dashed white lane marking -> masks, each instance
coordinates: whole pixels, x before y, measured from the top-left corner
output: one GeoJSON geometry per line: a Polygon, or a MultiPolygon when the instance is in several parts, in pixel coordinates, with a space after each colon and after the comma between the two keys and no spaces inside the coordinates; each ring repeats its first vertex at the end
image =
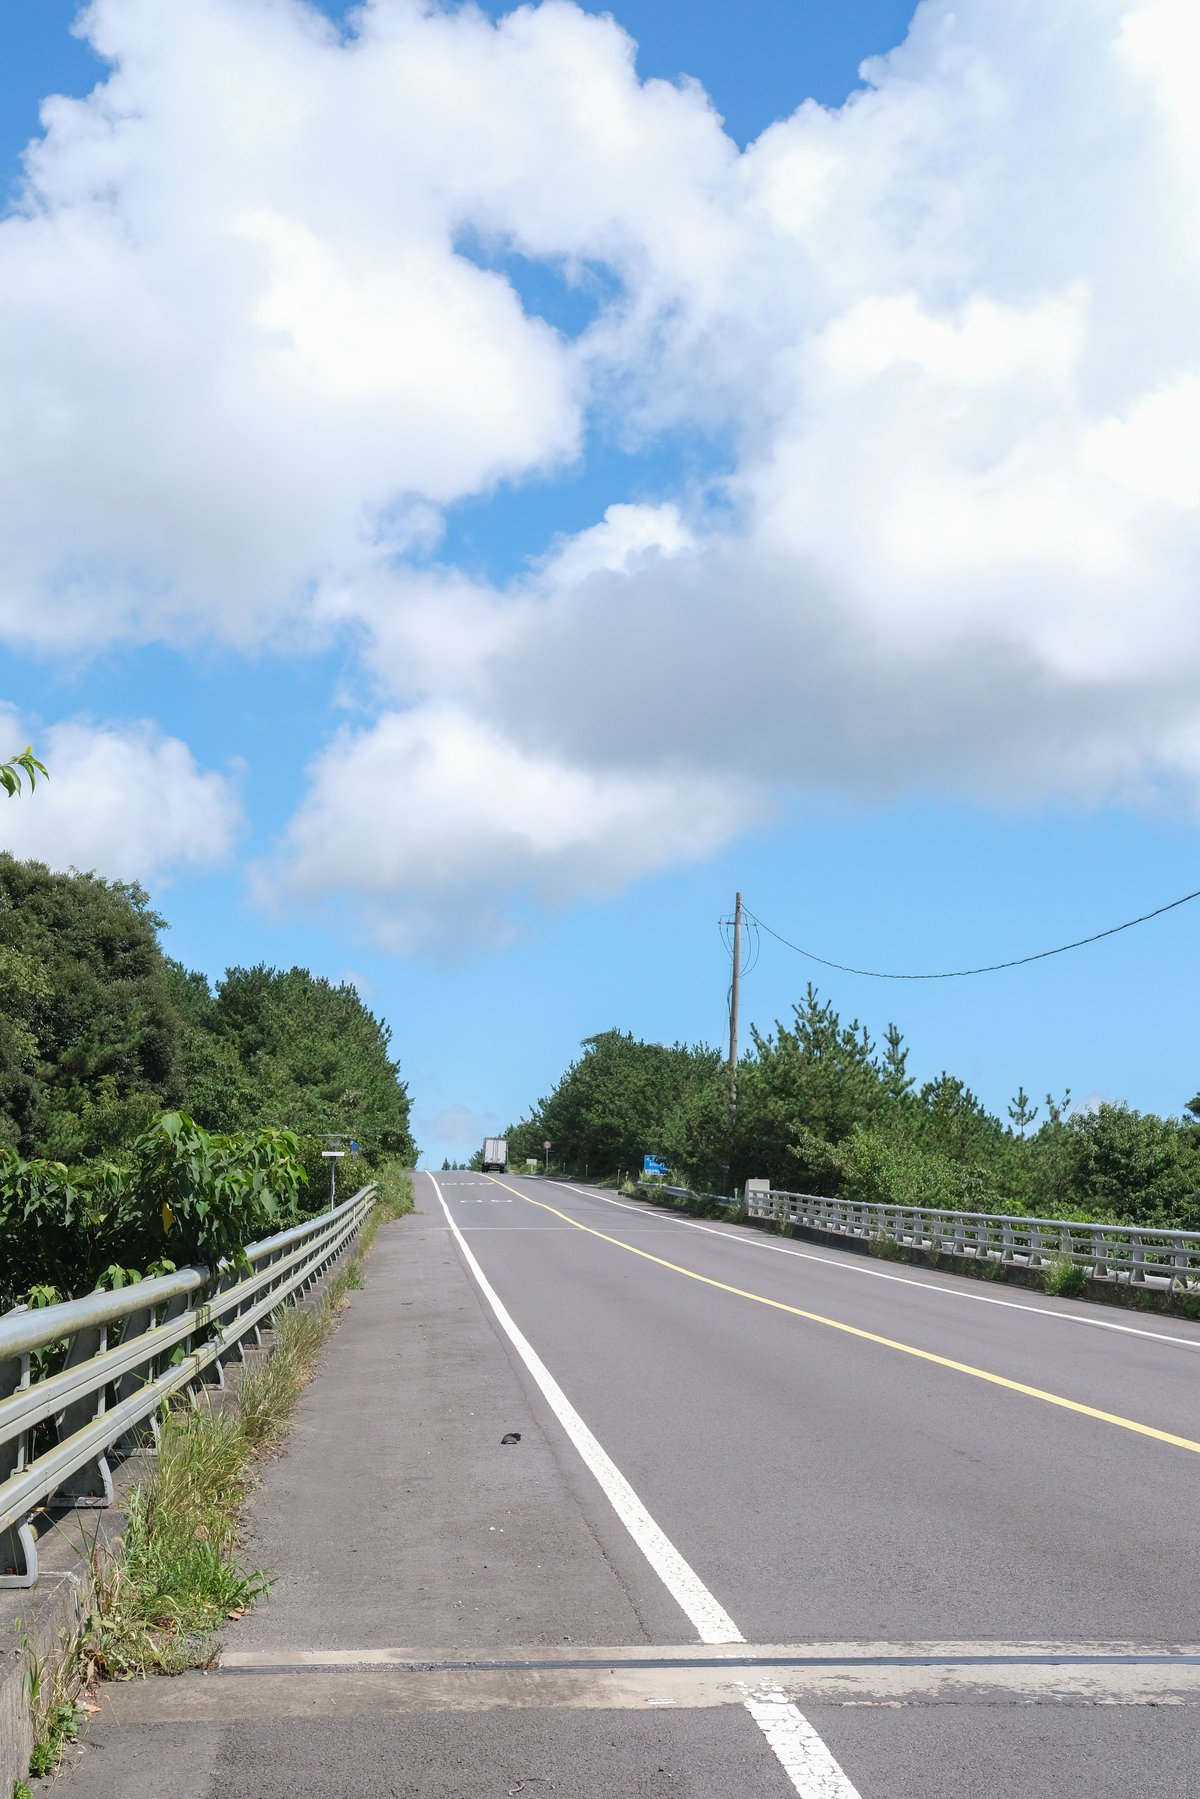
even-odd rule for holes
{"type": "MultiPolygon", "coordinates": [[[[753,1232],[735,1236],[731,1230],[702,1224],[669,1211],[661,1211],[663,1220],[756,1249],[815,1262],[842,1272],[906,1285],[954,1299],[1020,1311],[1033,1317],[1067,1322],[1073,1325],[1131,1335],[1169,1346],[1179,1346],[1200,1353],[1200,1338],[1181,1337],[1077,1314],[976,1293],[865,1267],[827,1255],[769,1242],[753,1232]]],[[[561,1182],[549,1181],[567,1191],[646,1216],[647,1206],[616,1200],[602,1193],[561,1182]]]]}
{"type": "MultiPolygon", "coordinates": [[[[462,1254],[484,1297],[553,1411],[643,1555],[697,1631],[701,1642],[712,1644],[745,1642],[744,1635],[667,1537],[558,1385],[519,1328],[491,1285],[461,1232],[434,1176],[429,1177],[462,1254]]],[[[753,1717],[801,1799],[861,1799],[857,1791],[817,1733],[794,1705],[780,1692],[747,1697],[744,1708],[753,1717]]]]}

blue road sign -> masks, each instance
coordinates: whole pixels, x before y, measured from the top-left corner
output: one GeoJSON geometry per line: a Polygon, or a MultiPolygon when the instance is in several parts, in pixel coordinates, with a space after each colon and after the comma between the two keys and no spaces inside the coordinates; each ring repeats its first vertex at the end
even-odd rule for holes
{"type": "Polygon", "coordinates": [[[645,1154],[643,1164],[643,1173],[658,1175],[665,1175],[668,1170],[666,1160],[658,1155],[645,1154]]]}

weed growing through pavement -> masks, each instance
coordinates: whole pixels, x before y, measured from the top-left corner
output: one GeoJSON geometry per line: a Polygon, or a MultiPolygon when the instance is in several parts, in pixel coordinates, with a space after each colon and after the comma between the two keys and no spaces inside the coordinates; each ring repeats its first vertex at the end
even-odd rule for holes
{"type": "MultiPolygon", "coordinates": [[[[73,1654],[39,1656],[28,1636],[22,1632],[20,1640],[25,1659],[24,1686],[34,1739],[28,1771],[35,1777],[51,1774],[58,1768],[66,1744],[78,1736],[79,1714],[74,1695],[72,1678],[74,1663],[73,1654]]],[[[14,1787],[14,1799],[20,1799],[20,1788],[31,1789],[19,1780],[14,1787]]]]}
{"type": "MultiPolygon", "coordinates": [[[[34,1742],[29,1759],[29,1772],[36,1777],[55,1773],[63,1756],[63,1750],[79,1736],[79,1705],[76,1701],[74,1641],[64,1631],[59,1650],[40,1656],[25,1633],[19,1616],[16,1623],[25,1664],[23,1680],[34,1742]]],[[[31,1789],[22,1781],[13,1781],[13,1799],[22,1799],[22,1789],[32,1799],[31,1789]]]]}

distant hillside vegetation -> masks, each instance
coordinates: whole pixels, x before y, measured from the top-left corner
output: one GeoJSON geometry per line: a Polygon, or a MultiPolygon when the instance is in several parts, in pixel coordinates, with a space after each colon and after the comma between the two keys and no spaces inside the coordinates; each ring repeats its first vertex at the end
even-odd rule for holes
{"type": "Polygon", "coordinates": [[[1020,1087],[1002,1119],[990,1112],[964,1082],[947,1071],[918,1087],[907,1071],[908,1051],[898,1027],[890,1024],[880,1048],[856,1020],[846,1024],[810,985],[789,1022],[754,1038],[738,1066],[736,1119],[728,1124],[728,1076],[721,1052],[707,1047],[645,1043],[615,1029],[590,1037],[552,1092],[508,1131],[510,1162],[541,1156],[547,1138],[557,1167],[598,1177],[638,1169],[646,1152],[665,1156],[677,1181],[701,1190],[731,1192],[751,1176],[768,1177],[777,1188],[885,1202],[1200,1229],[1200,1099],[1189,1103],[1186,1117],[1165,1118],[1112,1104],[1073,1113],[1069,1094],[1034,1105],[1020,1087]]]}

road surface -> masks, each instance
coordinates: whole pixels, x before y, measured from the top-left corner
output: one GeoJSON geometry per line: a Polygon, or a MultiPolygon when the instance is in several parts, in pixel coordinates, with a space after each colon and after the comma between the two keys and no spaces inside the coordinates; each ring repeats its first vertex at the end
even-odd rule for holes
{"type": "Polygon", "coordinates": [[[1200,1469],[1200,1327],[1012,1290],[677,1216],[567,1182],[451,1173],[417,1178],[417,1215],[387,1228],[252,1510],[249,1556],[277,1574],[271,1601],[232,1628],[220,1671],[109,1691],[73,1774],[76,1799],[274,1795],[583,1799],[604,1794],[827,1799],[1105,1799],[1194,1795],[1200,1763],[1200,1636],[1193,1565],[1200,1469]]]}

